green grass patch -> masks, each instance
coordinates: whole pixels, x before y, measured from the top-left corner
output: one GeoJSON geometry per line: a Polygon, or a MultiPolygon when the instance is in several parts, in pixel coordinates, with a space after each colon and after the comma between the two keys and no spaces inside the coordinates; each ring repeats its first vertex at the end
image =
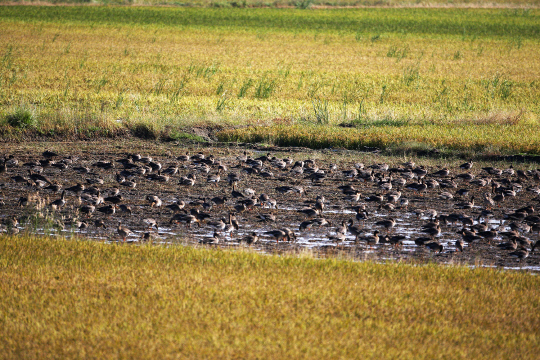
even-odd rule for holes
{"type": "Polygon", "coordinates": [[[388,33],[461,36],[465,35],[507,37],[537,38],[540,34],[538,23],[538,10],[492,9],[416,9],[412,8],[368,9],[340,9],[309,11],[304,11],[289,9],[249,9],[223,8],[215,9],[185,8],[89,7],[73,6],[60,8],[56,7],[43,7],[11,6],[2,8],[0,19],[20,21],[31,23],[38,21],[75,24],[80,23],[99,25],[122,25],[164,27],[196,27],[236,29],[248,30],[252,29],[273,30],[292,32],[304,31],[324,34],[328,32],[343,34],[369,33],[382,34],[388,33]]]}
{"type": "Polygon", "coordinates": [[[6,123],[10,126],[14,128],[21,129],[33,128],[37,126],[38,121],[35,115],[31,110],[24,108],[17,108],[14,112],[8,113],[5,117],[6,123]]]}
{"type": "Polygon", "coordinates": [[[119,246],[94,242],[21,236],[16,237],[0,236],[0,358],[72,358],[76,357],[111,358],[305,358],[391,358],[418,359],[451,358],[500,359],[509,358],[534,359],[539,352],[540,305],[537,294],[540,278],[523,272],[509,272],[453,266],[361,263],[337,259],[319,260],[306,256],[267,256],[245,251],[227,251],[177,246],[119,246]]]}

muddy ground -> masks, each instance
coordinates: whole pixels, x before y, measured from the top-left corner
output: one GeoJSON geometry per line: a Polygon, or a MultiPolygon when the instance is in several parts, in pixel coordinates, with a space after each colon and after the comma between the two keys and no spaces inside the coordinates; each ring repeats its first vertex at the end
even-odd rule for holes
{"type": "MultiPolygon", "coordinates": [[[[163,143],[131,140],[121,141],[107,141],[94,142],[34,142],[0,145],[0,155],[6,158],[6,170],[0,174],[2,232],[76,235],[99,241],[124,242],[118,231],[118,223],[131,230],[125,243],[134,245],[143,241],[142,234],[149,233],[154,244],[184,244],[196,246],[208,242],[218,242],[215,246],[226,247],[249,246],[240,240],[254,232],[261,239],[250,246],[255,250],[268,253],[311,252],[320,257],[335,256],[360,260],[426,262],[499,267],[540,271],[540,251],[529,252],[539,237],[537,229],[529,230],[524,224],[534,225],[533,216],[537,214],[539,177],[535,175],[535,164],[491,163],[474,164],[470,170],[459,168],[463,161],[455,160],[412,159],[403,157],[387,158],[376,154],[336,150],[312,151],[305,149],[280,149],[237,146],[163,143]],[[512,250],[503,250],[496,245],[509,240],[499,233],[493,240],[477,240],[465,245],[463,252],[456,251],[455,241],[463,237],[457,232],[464,228],[471,229],[470,217],[474,225],[486,221],[489,228],[509,232],[511,223],[517,224],[519,235],[532,241],[524,244],[528,257],[521,259],[511,256],[512,250]],[[98,198],[88,198],[84,192],[66,191],[66,204],[58,207],[50,204],[61,197],[62,190],[79,184],[100,189],[103,199],[110,195],[116,187],[122,197],[113,216],[98,211],[109,203],[105,202],[95,206],[97,210],[88,216],[80,212],[81,207],[98,198]],[[128,176],[124,173],[126,182],[118,183],[117,177],[126,167],[116,160],[129,158],[138,153],[162,165],[162,172],[170,166],[178,166],[178,173],[156,180],[149,179],[150,173],[128,176]],[[432,221],[429,211],[460,218],[453,223],[441,221],[441,233],[432,238],[444,246],[440,253],[414,243],[416,238],[431,236],[421,231],[423,225],[432,221]],[[423,183],[455,181],[457,188],[442,188],[437,186],[421,192],[406,188],[412,183],[421,183],[422,171],[418,170],[414,178],[407,178],[404,187],[397,180],[422,165],[428,171],[423,183]],[[190,213],[194,208],[211,216],[187,227],[186,223],[171,221],[175,213],[166,206],[178,200],[186,204],[179,214],[190,213]],[[362,228],[358,241],[348,230],[344,242],[333,241],[337,227],[350,219],[362,228]],[[250,198],[247,189],[253,190],[256,198],[265,193],[278,204],[275,209],[259,202],[243,209],[240,202],[250,198]],[[229,233],[215,228],[210,224],[223,218],[227,224],[229,212],[238,220],[238,229],[229,233]],[[493,205],[484,200],[484,193],[499,193],[491,186],[495,182],[507,190],[504,200],[493,205]],[[297,240],[278,242],[265,232],[285,228],[292,229],[297,240]],[[28,180],[30,171],[40,170],[51,183],[61,185],[63,189],[46,189],[50,183],[28,180]],[[263,161],[258,173],[247,173],[255,166],[242,158],[245,152],[250,160],[269,154],[275,160],[263,161]],[[213,164],[177,159],[184,154],[195,155],[199,152],[215,159],[213,164]],[[532,205],[534,212],[529,208],[529,220],[504,218],[519,209],[532,205]],[[307,208],[315,209],[317,196],[325,197],[322,213],[309,215],[298,211],[307,208]],[[406,236],[400,247],[383,242],[383,234],[406,236]],[[232,172],[240,177],[235,189],[245,198],[233,198],[228,176],[232,172]],[[338,188],[349,184],[359,191],[359,200],[351,199],[338,188]],[[343,171],[361,170],[360,162],[366,171],[373,170],[374,178],[361,178],[362,174],[351,176],[343,171]],[[330,223],[319,227],[317,223],[309,224],[307,229],[299,230],[302,222],[322,218],[330,223]],[[355,207],[364,207],[367,213],[367,220],[357,222],[355,207]],[[196,180],[193,186],[180,184],[180,178],[195,173],[196,180]],[[381,236],[379,244],[370,246],[366,241],[377,229],[381,236]],[[279,193],[278,188],[286,186],[303,188],[304,192],[279,193]],[[392,218],[396,220],[395,226],[388,230],[376,222],[392,218]],[[223,166],[218,183],[208,182],[209,176],[218,174],[219,163],[223,166]],[[394,203],[388,201],[388,195],[399,190],[402,196],[394,203]],[[158,229],[150,229],[143,220],[150,218],[156,220],[158,229]],[[155,194],[162,202],[161,206],[154,205],[146,198],[155,194]],[[470,201],[473,195],[476,200],[471,208],[460,209],[460,204],[470,201]],[[488,166],[507,171],[490,174],[481,168],[488,166]],[[384,195],[384,201],[366,201],[371,195],[384,195]],[[217,205],[210,200],[216,197],[226,197],[225,204],[217,205]],[[434,176],[445,166],[450,170],[449,176],[434,176]],[[114,167],[109,169],[96,166],[99,161],[112,163],[114,167]],[[470,172],[475,178],[471,181],[456,176],[470,172]],[[261,221],[261,215],[275,215],[275,221],[261,221]],[[441,198],[441,192],[450,192],[455,198],[447,200],[441,198]],[[47,160],[43,153],[46,149],[58,154],[47,160]],[[390,170],[369,168],[376,164],[387,164],[390,170]],[[120,210],[119,205],[130,206],[132,214],[120,210]],[[457,192],[461,189],[469,189],[469,194],[460,197],[457,192]],[[295,162],[305,161],[302,174],[295,162]],[[391,175],[392,190],[384,188],[391,175]],[[127,187],[127,181],[135,181],[136,188],[127,187]],[[96,220],[102,220],[106,228],[96,226],[96,220]],[[89,184],[92,180],[101,178],[103,183],[89,184]],[[203,202],[213,205],[211,209],[203,209],[203,202]],[[290,159],[291,163],[284,164],[276,159],[290,159]],[[84,173],[79,167],[87,167],[90,172],[84,173]],[[516,170],[525,171],[520,178],[516,170]],[[492,181],[482,187],[483,180],[492,181]]],[[[127,164],[128,171],[135,172],[149,165],[139,161],[127,164]]],[[[186,216],[178,215],[177,219],[184,220],[186,216]]]]}

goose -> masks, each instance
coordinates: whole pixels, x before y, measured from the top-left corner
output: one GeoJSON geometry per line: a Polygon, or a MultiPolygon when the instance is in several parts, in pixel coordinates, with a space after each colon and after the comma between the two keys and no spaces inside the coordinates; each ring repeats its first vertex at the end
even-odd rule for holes
{"type": "Polygon", "coordinates": [[[385,235],[384,240],[385,242],[393,245],[394,247],[403,246],[403,242],[406,238],[406,236],[402,235],[397,235],[391,236],[385,235]]]}
{"type": "Polygon", "coordinates": [[[495,202],[492,198],[490,193],[484,193],[483,196],[484,201],[488,206],[488,208],[493,208],[495,206],[495,202]]]}
{"type": "Polygon", "coordinates": [[[207,182],[215,185],[216,187],[221,179],[221,178],[218,171],[215,175],[209,175],[207,178],[207,182]]]}
{"type": "Polygon", "coordinates": [[[155,236],[154,233],[150,232],[144,232],[143,234],[142,232],[140,239],[144,242],[148,242],[148,241],[152,242],[155,236]]]}
{"type": "Polygon", "coordinates": [[[446,177],[450,175],[450,173],[449,169],[445,168],[442,169],[437,171],[430,175],[440,177],[446,177]]]}
{"type": "Polygon", "coordinates": [[[286,238],[288,242],[289,241],[291,240],[290,236],[287,231],[279,229],[275,230],[267,231],[263,234],[268,235],[269,235],[275,239],[278,244],[280,240],[284,241],[286,238]]]}
{"type": "Polygon", "coordinates": [[[347,230],[347,226],[345,221],[343,220],[342,219],[341,225],[337,227],[335,231],[336,231],[337,234],[346,234],[347,230]]]}
{"type": "Polygon", "coordinates": [[[125,180],[119,183],[119,184],[126,187],[132,188],[136,188],[137,184],[135,181],[127,180],[125,180]]]}
{"type": "Polygon", "coordinates": [[[103,220],[101,219],[96,219],[94,222],[94,226],[97,228],[101,228],[105,229],[107,228],[103,220]]]}
{"type": "Polygon", "coordinates": [[[239,241],[244,242],[248,245],[249,246],[251,246],[253,244],[258,242],[259,241],[259,237],[256,232],[251,232],[251,233],[245,236],[239,241]]]}
{"type": "Polygon", "coordinates": [[[342,244],[346,239],[346,237],[344,233],[338,232],[334,235],[329,235],[328,238],[331,242],[342,244]]]}
{"type": "Polygon", "coordinates": [[[377,245],[379,242],[379,231],[377,230],[375,230],[373,234],[374,235],[367,236],[360,239],[361,241],[365,241],[367,245],[371,247],[372,246],[377,245]]]}
{"type": "Polygon", "coordinates": [[[65,188],[65,192],[66,191],[72,192],[76,194],[80,194],[81,192],[85,190],[85,186],[82,184],[79,183],[75,185],[67,188],[65,188]]]}
{"type": "Polygon", "coordinates": [[[150,229],[154,227],[159,231],[158,224],[157,226],[157,221],[153,218],[146,218],[141,221],[145,224],[146,224],[148,229],[150,229]]]}
{"type": "Polygon", "coordinates": [[[79,208],[79,211],[84,214],[88,217],[90,217],[95,211],[95,206],[91,205],[84,205],[79,208]]]}
{"type": "Polygon", "coordinates": [[[173,164],[175,165],[171,165],[164,170],[163,171],[162,173],[169,176],[173,176],[177,174],[179,169],[177,164],[173,164]]]}
{"type": "Polygon", "coordinates": [[[148,195],[146,198],[146,199],[150,204],[151,207],[161,207],[162,203],[162,201],[158,196],[154,195],[148,195]]]}
{"type": "Polygon", "coordinates": [[[234,187],[241,179],[239,174],[237,173],[229,173],[227,176],[227,178],[229,185],[234,187]]]}
{"type": "Polygon", "coordinates": [[[468,196],[468,195],[470,191],[469,189],[463,188],[456,191],[456,195],[461,196],[459,197],[464,197],[468,196]]]}
{"type": "Polygon", "coordinates": [[[529,251],[523,247],[519,249],[510,253],[509,252],[509,256],[518,258],[521,261],[529,256],[529,251]]]}
{"type": "Polygon", "coordinates": [[[434,241],[432,242],[427,243],[424,245],[430,249],[431,250],[440,253],[443,251],[443,245],[438,242],[434,241]]]}
{"type": "Polygon", "coordinates": [[[386,194],[387,201],[390,203],[397,203],[400,198],[401,198],[401,192],[399,191],[395,191],[397,192],[394,192],[386,194]]]}
{"type": "Polygon", "coordinates": [[[65,194],[65,190],[64,189],[60,198],[50,203],[49,206],[50,206],[56,209],[61,208],[66,204],[65,194]]]}
{"type": "Polygon", "coordinates": [[[352,185],[348,184],[349,185],[343,185],[338,187],[339,191],[340,189],[344,195],[348,195],[355,194],[357,193],[357,189],[352,185]]]}
{"type": "Polygon", "coordinates": [[[185,205],[185,202],[180,200],[176,200],[175,202],[166,206],[166,208],[167,208],[175,213],[177,213],[183,209],[184,209],[185,205]]]}
{"type": "Polygon", "coordinates": [[[121,223],[121,222],[118,223],[117,232],[123,240],[123,242],[126,242],[126,238],[132,233],[132,231],[126,227],[122,226],[121,223]]]}
{"type": "Polygon", "coordinates": [[[376,222],[375,225],[384,227],[385,229],[386,227],[387,232],[391,231],[392,228],[396,225],[396,221],[392,218],[388,218],[390,219],[381,220],[376,222]]]}
{"type": "Polygon", "coordinates": [[[464,245],[464,241],[461,239],[459,239],[455,241],[456,253],[459,249],[460,252],[463,252],[464,245]]]}
{"type": "Polygon", "coordinates": [[[355,218],[356,216],[357,221],[362,222],[363,222],[368,219],[369,215],[369,214],[366,210],[361,208],[357,208],[357,212],[355,218]]]}
{"type": "Polygon", "coordinates": [[[191,173],[186,176],[181,176],[179,182],[180,185],[193,186],[194,186],[196,179],[196,178],[193,174],[190,178],[191,173]]]}
{"type": "Polygon", "coordinates": [[[425,233],[431,236],[431,238],[435,238],[437,236],[441,234],[441,228],[438,224],[436,227],[430,228],[426,228],[421,230],[421,232],[425,233]]]}
{"type": "Polygon", "coordinates": [[[262,213],[264,214],[259,214],[257,217],[260,219],[259,222],[274,222],[276,221],[276,217],[274,214],[268,213],[262,213]]]}
{"type": "Polygon", "coordinates": [[[466,182],[469,182],[475,179],[475,175],[470,173],[464,173],[456,175],[456,177],[461,179],[466,182]]]}
{"type": "Polygon", "coordinates": [[[171,219],[169,223],[172,224],[173,222],[178,223],[185,223],[186,227],[190,228],[192,224],[197,223],[199,227],[201,226],[200,221],[196,216],[189,214],[175,214],[171,219]]]}
{"type": "Polygon", "coordinates": [[[464,170],[470,170],[473,166],[474,163],[473,163],[472,160],[469,161],[460,165],[459,167],[464,170]]]}
{"type": "Polygon", "coordinates": [[[307,220],[302,222],[299,227],[299,231],[301,231],[301,232],[308,229],[312,229],[311,228],[315,223],[315,221],[313,220],[307,220]]]}
{"type": "Polygon", "coordinates": [[[497,237],[498,233],[496,230],[485,230],[487,231],[483,231],[477,232],[477,235],[480,236],[486,240],[490,243],[491,243],[491,241],[497,237]]]}
{"type": "Polygon", "coordinates": [[[312,218],[319,215],[319,211],[311,208],[305,208],[297,211],[301,213],[302,213],[308,217],[308,218],[312,218]]]}
{"type": "Polygon", "coordinates": [[[433,241],[433,239],[429,237],[420,237],[414,240],[414,241],[417,246],[423,246],[428,243],[433,241]]]}
{"type": "Polygon", "coordinates": [[[183,155],[179,155],[176,159],[176,160],[184,162],[190,161],[190,156],[188,152],[185,152],[187,153],[183,155]]]}
{"type": "Polygon", "coordinates": [[[318,214],[322,214],[323,211],[325,206],[324,203],[324,198],[320,198],[316,200],[315,206],[315,210],[316,210],[320,213],[318,214]]]}
{"type": "Polygon", "coordinates": [[[497,245],[497,247],[503,250],[516,250],[517,248],[517,242],[515,239],[511,239],[509,242],[505,242],[497,245]]]}
{"type": "Polygon", "coordinates": [[[350,233],[355,236],[355,240],[358,241],[358,239],[362,232],[361,229],[362,229],[360,225],[353,225],[354,221],[353,219],[349,219],[348,223],[347,228],[350,233]]]}
{"type": "Polygon", "coordinates": [[[439,194],[439,198],[443,200],[451,200],[455,197],[449,192],[445,191],[439,194]]]}
{"type": "Polygon", "coordinates": [[[132,215],[132,210],[130,206],[124,204],[120,204],[119,208],[122,212],[129,213],[127,214],[132,215]]]}
{"type": "Polygon", "coordinates": [[[459,232],[458,233],[462,235],[462,239],[469,244],[471,244],[475,241],[480,241],[478,240],[484,239],[473,232],[463,230],[459,232]]]}
{"type": "Polygon", "coordinates": [[[114,205],[108,205],[101,207],[97,209],[100,212],[106,215],[106,216],[110,216],[115,214],[116,209],[114,205]]]}
{"type": "Polygon", "coordinates": [[[221,235],[216,231],[215,230],[212,237],[208,237],[200,240],[199,243],[201,243],[207,245],[218,245],[222,239],[221,235]]]}
{"type": "Polygon", "coordinates": [[[474,201],[475,197],[473,196],[472,196],[470,201],[467,201],[455,204],[454,207],[460,209],[472,209],[474,206],[474,201]]]}

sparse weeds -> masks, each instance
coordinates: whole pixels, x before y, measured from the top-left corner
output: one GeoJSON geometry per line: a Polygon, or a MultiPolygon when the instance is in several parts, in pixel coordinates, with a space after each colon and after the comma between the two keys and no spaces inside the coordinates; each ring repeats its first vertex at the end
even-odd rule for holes
{"type": "Polygon", "coordinates": [[[325,125],[329,124],[330,120],[330,113],[328,107],[328,102],[329,101],[325,100],[315,99],[317,100],[312,100],[313,108],[315,119],[317,124],[321,125],[325,125]]]}

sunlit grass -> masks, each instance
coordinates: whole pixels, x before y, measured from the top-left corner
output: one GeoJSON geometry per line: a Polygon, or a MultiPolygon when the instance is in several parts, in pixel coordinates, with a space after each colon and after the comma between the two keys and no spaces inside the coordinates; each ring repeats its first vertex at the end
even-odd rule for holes
{"type": "Polygon", "coordinates": [[[337,358],[387,358],[391,357],[430,359],[441,357],[487,359],[517,358],[532,359],[538,355],[540,318],[537,292],[540,278],[523,272],[509,272],[453,266],[360,263],[336,259],[318,260],[309,257],[269,256],[243,251],[227,251],[175,246],[118,246],[85,241],[71,241],[32,237],[2,237],[0,241],[0,358],[64,358],[68,357],[117,358],[118,354],[130,358],[337,358]]]}
{"type": "Polygon", "coordinates": [[[320,121],[332,126],[342,123],[364,121],[444,124],[463,121],[467,123],[517,115],[528,124],[537,124],[540,112],[539,63],[533,59],[540,58],[538,10],[388,9],[303,11],[280,9],[198,9],[91,7],[5,7],[0,15],[0,130],[7,137],[19,135],[21,130],[7,125],[6,119],[21,108],[36,114],[37,125],[30,130],[42,135],[115,136],[143,123],[164,135],[193,125],[232,126],[286,124],[301,124],[320,121]]]}

